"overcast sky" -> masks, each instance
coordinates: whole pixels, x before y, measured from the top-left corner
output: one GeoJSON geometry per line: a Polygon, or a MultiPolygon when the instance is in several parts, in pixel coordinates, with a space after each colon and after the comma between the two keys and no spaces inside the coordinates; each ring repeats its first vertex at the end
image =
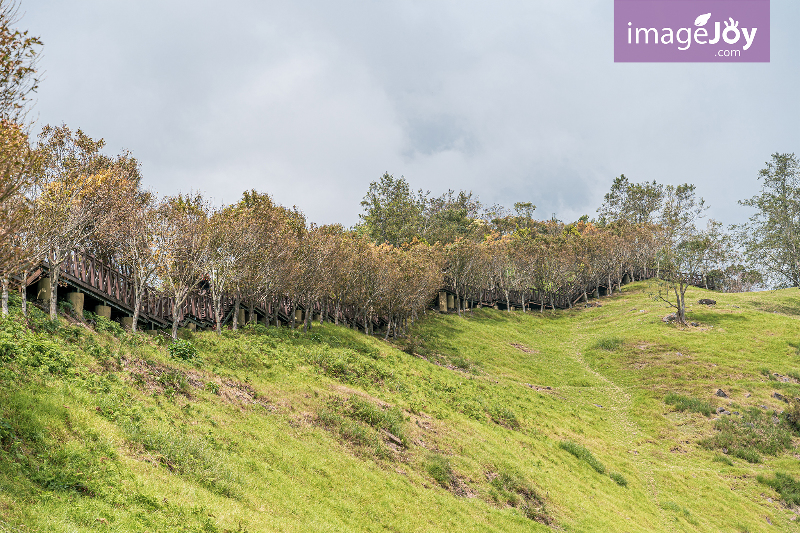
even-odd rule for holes
{"type": "Polygon", "coordinates": [[[414,186],[440,194],[449,188],[472,190],[486,203],[534,202],[538,217],[572,220],[585,213],[594,215],[614,177],[624,172],[632,181],[655,180],[666,183],[693,182],[712,207],[711,215],[727,223],[740,222],[748,213],[735,202],[758,192],[757,172],[774,152],[800,152],[800,1],[772,0],[771,64],[614,64],[613,59],[613,0],[435,1],[193,1],[22,0],[22,27],[41,37],[45,46],[40,66],[45,72],[34,111],[39,125],[64,123],[106,140],[108,153],[129,149],[141,161],[146,185],[163,194],[199,189],[224,204],[235,202],[247,188],[270,193],[280,204],[300,206],[313,222],[355,224],[367,185],[385,172],[404,177],[414,186]]]}

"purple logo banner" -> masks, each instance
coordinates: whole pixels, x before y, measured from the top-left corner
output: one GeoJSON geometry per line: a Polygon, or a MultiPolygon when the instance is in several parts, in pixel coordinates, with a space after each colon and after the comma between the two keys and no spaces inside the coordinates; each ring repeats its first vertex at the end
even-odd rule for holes
{"type": "Polygon", "coordinates": [[[615,0],[614,7],[614,62],[770,62],[770,0],[615,0]]]}

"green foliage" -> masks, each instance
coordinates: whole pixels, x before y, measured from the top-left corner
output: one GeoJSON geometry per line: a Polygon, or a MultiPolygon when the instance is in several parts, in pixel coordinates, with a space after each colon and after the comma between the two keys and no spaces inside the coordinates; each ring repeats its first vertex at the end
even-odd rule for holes
{"type": "Polygon", "coordinates": [[[714,412],[714,408],[709,402],[694,398],[673,393],[670,393],[665,397],[664,402],[669,405],[673,405],[677,411],[687,411],[700,413],[706,416],[710,416],[714,412]]]}
{"type": "Polygon", "coordinates": [[[370,360],[357,352],[350,350],[333,350],[323,344],[317,348],[306,351],[305,356],[306,361],[320,369],[327,376],[347,383],[368,384],[378,384],[393,378],[393,372],[379,362],[370,360]]]}
{"type": "Polygon", "coordinates": [[[346,413],[352,419],[361,421],[377,429],[382,429],[387,431],[401,440],[404,446],[408,446],[408,440],[405,430],[405,418],[401,410],[396,407],[388,408],[384,409],[358,396],[354,395],[349,398],[346,413]]]}
{"type": "Polygon", "coordinates": [[[520,429],[520,423],[515,414],[514,411],[507,407],[498,404],[494,404],[486,407],[486,412],[494,422],[508,428],[516,430],[520,429]]]}
{"type": "Polygon", "coordinates": [[[597,460],[589,450],[583,446],[572,441],[563,441],[559,443],[559,448],[563,449],[577,458],[585,462],[597,472],[601,474],[604,474],[606,470],[604,465],[598,460],[597,460]]]}
{"type": "Polygon", "coordinates": [[[176,339],[167,346],[167,351],[171,357],[188,361],[195,359],[198,353],[196,348],[191,341],[180,339],[176,339]]]}
{"type": "Polygon", "coordinates": [[[73,355],[66,352],[48,336],[33,333],[18,322],[10,318],[2,321],[0,328],[0,363],[14,363],[19,368],[32,368],[42,372],[60,375],[65,373],[73,364],[73,355]]]}
{"type": "Polygon", "coordinates": [[[713,458],[712,457],[712,461],[717,462],[719,462],[729,466],[733,466],[733,463],[730,458],[729,458],[724,455],[719,454],[715,454],[713,458]]]}
{"type": "Polygon", "coordinates": [[[791,428],[796,433],[800,432],[800,400],[794,399],[789,399],[789,404],[783,413],[783,417],[786,422],[791,428]]]}
{"type": "Polygon", "coordinates": [[[729,454],[743,459],[751,463],[756,463],[760,461],[760,454],[771,455],[776,455],[782,451],[791,447],[792,435],[788,424],[782,419],[756,408],[750,408],[745,411],[741,417],[726,416],[717,421],[714,426],[718,433],[713,436],[699,441],[700,445],[708,449],[721,449],[729,454]]]}
{"type": "Polygon", "coordinates": [[[95,315],[94,322],[94,326],[96,331],[102,333],[104,332],[109,333],[117,337],[121,336],[124,332],[124,331],[120,324],[107,318],[103,316],[95,315]]]}
{"type": "Polygon", "coordinates": [[[627,487],[628,483],[626,479],[622,474],[615,472],[611,472],[610,474],[609,472],[609,477],[616,483],[620,486],[625,487],[627,487]]]}
{"type": "Polygon", "coordinates": [[[213,394],[218,395],[220,394],[220,387],[217,383],[210,381],[208,381],[205,386],[206,390],[207,390],[213,394]]]}
{"type": "Polygon", "coordinates": [[[779,493],[783,501],[790,506],[796,506],[800,505],[800,481],[795,480],[792,476],[781,472],[776,472],[774,477],[770,478],[764,475],[758,475],[757,480],[761,483],[766,485],[772,488],[779,493]]]}
{"type": "Polygon", "coordinates": [[[438,453],[433,453],[428,456],[425,467],[428,474],[441,486],[446,489],[450,489],[455,482],[456,478],[455,474],[451,467],[449,459],[438,453]]]}

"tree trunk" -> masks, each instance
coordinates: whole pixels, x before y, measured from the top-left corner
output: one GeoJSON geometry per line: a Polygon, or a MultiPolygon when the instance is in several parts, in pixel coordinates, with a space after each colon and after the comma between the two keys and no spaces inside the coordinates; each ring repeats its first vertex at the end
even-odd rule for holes
{"type": "Polygon", "coordinates": [[[335,304],[335,308],[334,323],[337,327],[339,324],[340,303],[338,299],[338,297],[335,304]]]}
{"type": "Polygon", "coordinates": [[[235,332],[238,328],[238,318],[241,302],[241,298],[237,295],[234,300],[234,307],[232,319],[232,328],[235,332]]]}
{"type": "Polygon", "coordinates": [[[22,310],[23,316],[27,316],[27,270],[23,270],[22,275],[22,282],[20,287],[20,291],[22,310]]]}
{"type": "Polygon", "coordinates": [[[2,293],[1,297],[0,297],[2,301],[0,313],[4,316],[6,316],[9,314],[8,303],[9,297],[8,290],[9,280],[7,275],[2,277],[2,293]]]}
{"type": "Polygon", "coordinates": [[[504,290],[506,299],[507,307],[507,312],[511,312],[510,298],[509,291],[505,291],[504,290]]]}
{"type": "Polygon", "coordinates": [[[292,329],[294,330],[296,326],[296,307],[297,303],[296,300],[292,300],[291,311],[291,316],[290,320],[291,328],[292,329]]]}
{"type": "Polygon", "coordinates": [[[50,284],[51,282],[50,293],[49,313],[51,320],[56,320],[57,316],[57,292],[60,270],[60,266],[51,261],[51,266],[49,274],[50,284]]]}
{"type": "Polygon", "coordinates": [[[255,319],[256,315],[255,314],[255,303],[253,299],[251,297],[248,312],[249,313],[248,318],[248,324],[253,324],[257,322],[255,319]]]}
{"type": "Polygon", "coordinates": [[[132,321],[131,328],[131,333],[137,333],[137,328],[138,320],[140,315],[141,299],[141,290],[138,283],[134,283],[134,305],[132,321]]]}
{"type": "Polygon", "coordinates": [[[611,279],[611,275],[608,275],[608,285],[607,283],[608,292],[607,296],[612,296],[613,294],[613,288],[611,279]]]}

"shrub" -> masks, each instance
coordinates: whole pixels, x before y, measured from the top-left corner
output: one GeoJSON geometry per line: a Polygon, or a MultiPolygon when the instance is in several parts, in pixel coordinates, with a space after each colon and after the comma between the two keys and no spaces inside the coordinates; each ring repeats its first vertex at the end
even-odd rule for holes
{"type": "Polygon", "coordinates": [[[616,351],[622,348],[624,342],[621,338],[615,337],[609,337],[607,338],[598,339],[592,346],[592,348],[604,350],[609,351],[616,351]]]}
{"type": "Polygon", "coordinates": [[[95,315],[94,324],[95,330],[100,333],[105,332],[110,333],[115,336],[120,336],[124,331],[119,323],[110,320],[103,316],[95,315]]]}
{"type": "Polygon", "coordinates": [[[208,382],[207,382],[205,386],[206,390],[207,390],[213,394],[218,395],[220,394],[220,388],[219,384],[210,381],[208,382]]]}
{"type": "Polygon", "coordinates": [[[444,488],[447,489],[451,488],[455,481],[455,475],[451,467],[448,459],[440,454],[430,454],[427,461],[426,468],[427,473],[444,488]]]}
{"type": "Polygon", "coordinates": [[[758,475],[757,480],[761,483],[766,485],[772,488],[779,493],[781,497],[787,505],[792,506],[800,505],[800,482],[796,481],[792,476],[780,472],[776,472],[774,478],[768,478],[763,475],[758,475]]]}
{"type": "Polygon", "coordinates": [[[197,354],[197,349],[189,340],[178,339],[169,344],[167,348],[169,355],[174,358],[188,361],[196,358],[197,354]]]}
{"type": "Polygon", "coordinates": [[[588,449],[581,445],[571,441],[563,441],[559,443],[559,447],[571,454],[580,460],[584,461],[596,471],[601,474],[605,474],[605,467],[600,461],[596,459],[588,449]]]}
{"type": "Polygon", "coordinates": [[[787,424],[796,432],[800,431],[800,402],[796,399],[791,399],[787,408],[783,411],[783,416],[787,424]]]}
{"type": "Polygon", "coordinates": [[[609,474],[609,476],[612,480],[620,486],[625,487],[627,487],[628,483],[625,477],[621,474],[614,472],[613,472],[609,474]]]}
{"type": "Polygon", "coordinates": [[[713,407],[709,402],[686,396],[673,393],[668,393],[664,400],[665,404],[673,405],[677,411],[687,411],[700,413],[706,416],[710,416],[714,411],[713,407]]]}

